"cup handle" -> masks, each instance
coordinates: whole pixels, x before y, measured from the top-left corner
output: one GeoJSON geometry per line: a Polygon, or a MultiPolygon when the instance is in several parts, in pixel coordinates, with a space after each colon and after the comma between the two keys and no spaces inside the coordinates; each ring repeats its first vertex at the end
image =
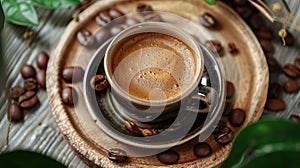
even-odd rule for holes
{"type": "Polygon", "coordinates": [[[217,93],[215,89],[211,87],[207,86],[200,85],[199,88],[198,93],[194,95],[191,97],[191,101],[188,104],[185,109],[187,111],[199,113],[206,113],[210,112],[212,105],[216,99],[217,97],[217,93]]]}

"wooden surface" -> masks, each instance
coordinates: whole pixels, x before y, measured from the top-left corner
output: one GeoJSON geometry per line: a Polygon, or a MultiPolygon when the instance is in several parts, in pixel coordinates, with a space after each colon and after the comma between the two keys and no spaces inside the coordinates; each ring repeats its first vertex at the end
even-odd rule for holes
{"type": "MultiPolygon", "coordinates": [[[[38,94],[41,104],[36,108],[27,114],[24,122],[19,124],[13,124],[11,129],[10,144],[9,148],[5,148],[5,140],[8,123],[6,114],[8,102],[4,92],[1,93],[0,105],[1,109],[0,116],[1,120],[0,127],[1,128],[0,139],[1,151],[5,150],[24,149],[37,151],[55,158],[64,164],[70,167],[85,167],[86,165],[81,161],[67,144],[59,130],[49,107],[49,102],[45,91],[40,90],[38,94]]],[[[70,10],[51,11],[47,10],[39,10],[39,14],[41,17],[41,24],[37,27],[33,28],[35,35],[32,39],[27,41],[23,39],[23,34],[26,29],[22,27],[15,26],[7,23],[3,32],[4,42],[4,58],[3,58],[6,68],[7,77],[1,78],[1,82],[5,82],[6,88],[8,88],[22,81],[21,76],[18,74],[20,66],[25,63],[34,64],[35,66],[35,57],[39,51],[44,50],[51,53],[57,45],[59,39],[66,27],[72,15],[72,11],[70,10]]],[[[288,105],[285,111],[277,113],[264,111],[264,115],[269,115],[281,117],[288,117],[292,114],[299,114],[298,108],[300,104],[298,100],[300,94],[293,94],[289,95],[283,95],[288,105]]],[[[295,47],[282,47],[280,43],[276,44],[276,49],[275,56],[280,60],[281,66],[286,63],[293,62],[294,58],[298,56],[299,41],[298,40],[295,47]]],[[[297,8],[300,2],[290,1],[292,10],[298,13],[297,8]]],[[[299,32],[293,32],[296,40],[299,35],[299,32]]]]}

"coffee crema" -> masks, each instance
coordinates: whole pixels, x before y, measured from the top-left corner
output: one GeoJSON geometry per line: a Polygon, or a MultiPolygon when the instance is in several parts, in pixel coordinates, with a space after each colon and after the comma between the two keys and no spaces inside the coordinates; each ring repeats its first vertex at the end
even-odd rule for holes
{"type": "Polygon", "coordinates": [[[185,89],[189,87],[195,77],[196,69],[196,58],[195,51],[182,41],[174,37],[161,33],[147,32],[129,36],[120,41],[112,52],[113,57],[112,66],[113,80],[115,80],[122,89],[134,97],[145,100],[165,100],[173,98],[181,94],[185,89]]]}

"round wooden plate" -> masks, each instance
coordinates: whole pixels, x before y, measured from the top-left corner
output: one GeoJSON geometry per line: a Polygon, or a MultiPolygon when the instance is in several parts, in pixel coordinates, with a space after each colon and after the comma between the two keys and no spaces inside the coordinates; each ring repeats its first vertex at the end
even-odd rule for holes
{"type": "MultiPolygon", "coordinates": [[[[219,2],[216,6],[209,6],[202,0],[149,0],[145,1],[117,0],[112,1],[106,0],[102,0],[97,2],[83,12],[79,17],[79,22],[72,21],[67,27],[56,48],[53,52],[48,66],[47,75],[47,88],[51,109],[62,134],[63,134],[70,145],[83,160],[90,166],[111,167],[129,166],[146,167],[150,167],[167,166],[158,161],[155,156],[139,157],[130,157],[127,162],[120,164],[110,161],[107,157],[107,151],[111,148],[122,145],[105,134],[92,119],[87,110],[85,102],[83,99],[77,103],[75,108],[63,104],[61,96],[61,89],[67,86],[72,86],[77,90],[79,97],[83,97],[83,86],[82,82],[71,84],[65,83],[61,77],[61,71],[68,66],[80,66],[85,69],[96,49],[88,49],[80,45],[76,38],[77,32],[84,28],[94,33],[101,28],[95,23],[95,16],[102,11],[112,7],[116,8],[125,13],[131,13],[136,11],[136,7],[138,3],[150,4],[154,10],[173,13],[188,19],[199,25],[198,16],[206,12],[211,13],[218,21],[222,27],[220,30],[209,30],[204,27],[202,31],[207,34],[206,38],[219,40],[222,44],[225,50],[224,54],[221,58],[225,71],[227,80],[233,82],[236,89],[236,93],[234,99],[234,108],[243,108],[247,113],[246,119],[242,127],[248,124],[249,122],[257,120],[261,115],[266,100],[269,74],[266,61],[262,50],[255,36],[245,23],[241,20],[237,14],[224,4],[219,2]],[[238,54],[234,56],[227,52],[226,49],[228,42],[234,42],[239,50],[238,54]]],[[[179,161],[171,166],[178,167],[214,167],[220,164],[226,157],[230,150],[231,144],[222,146],[215,142],[211,135],[206,141],[211,145],[213,153],[207,157],[203,158],[198,158],[193,155],[193,146],[197,140],[193,140],[187,143],[173,148],[181,155],[179,161]]],[[[227,125],[236,133],[241,127],[235,128],[227,125]]]]}

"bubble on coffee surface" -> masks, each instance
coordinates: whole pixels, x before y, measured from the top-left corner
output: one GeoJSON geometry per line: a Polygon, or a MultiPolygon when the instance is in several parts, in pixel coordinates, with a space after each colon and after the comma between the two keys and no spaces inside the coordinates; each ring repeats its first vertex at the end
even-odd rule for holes
{"type": "MultiPolygon", "coordinates": [[[[143,33],[130,36],[121,41],[115,49],[113,53],[114,57],[112,65],[114,78],[122,89],[134,96],[142,99],[149,100],[149,94],[152,89],[158,88],[164,91],[167,99],[180,95],[185,89],[189,87],[195,76],[196,67],[195,58],[195,54],[193,50],[180,40],[168,35],[157,33],[143,33]]],[[[157,100],[165,99],[157,94],[157,97],[153,96],[157,100]]]]}

